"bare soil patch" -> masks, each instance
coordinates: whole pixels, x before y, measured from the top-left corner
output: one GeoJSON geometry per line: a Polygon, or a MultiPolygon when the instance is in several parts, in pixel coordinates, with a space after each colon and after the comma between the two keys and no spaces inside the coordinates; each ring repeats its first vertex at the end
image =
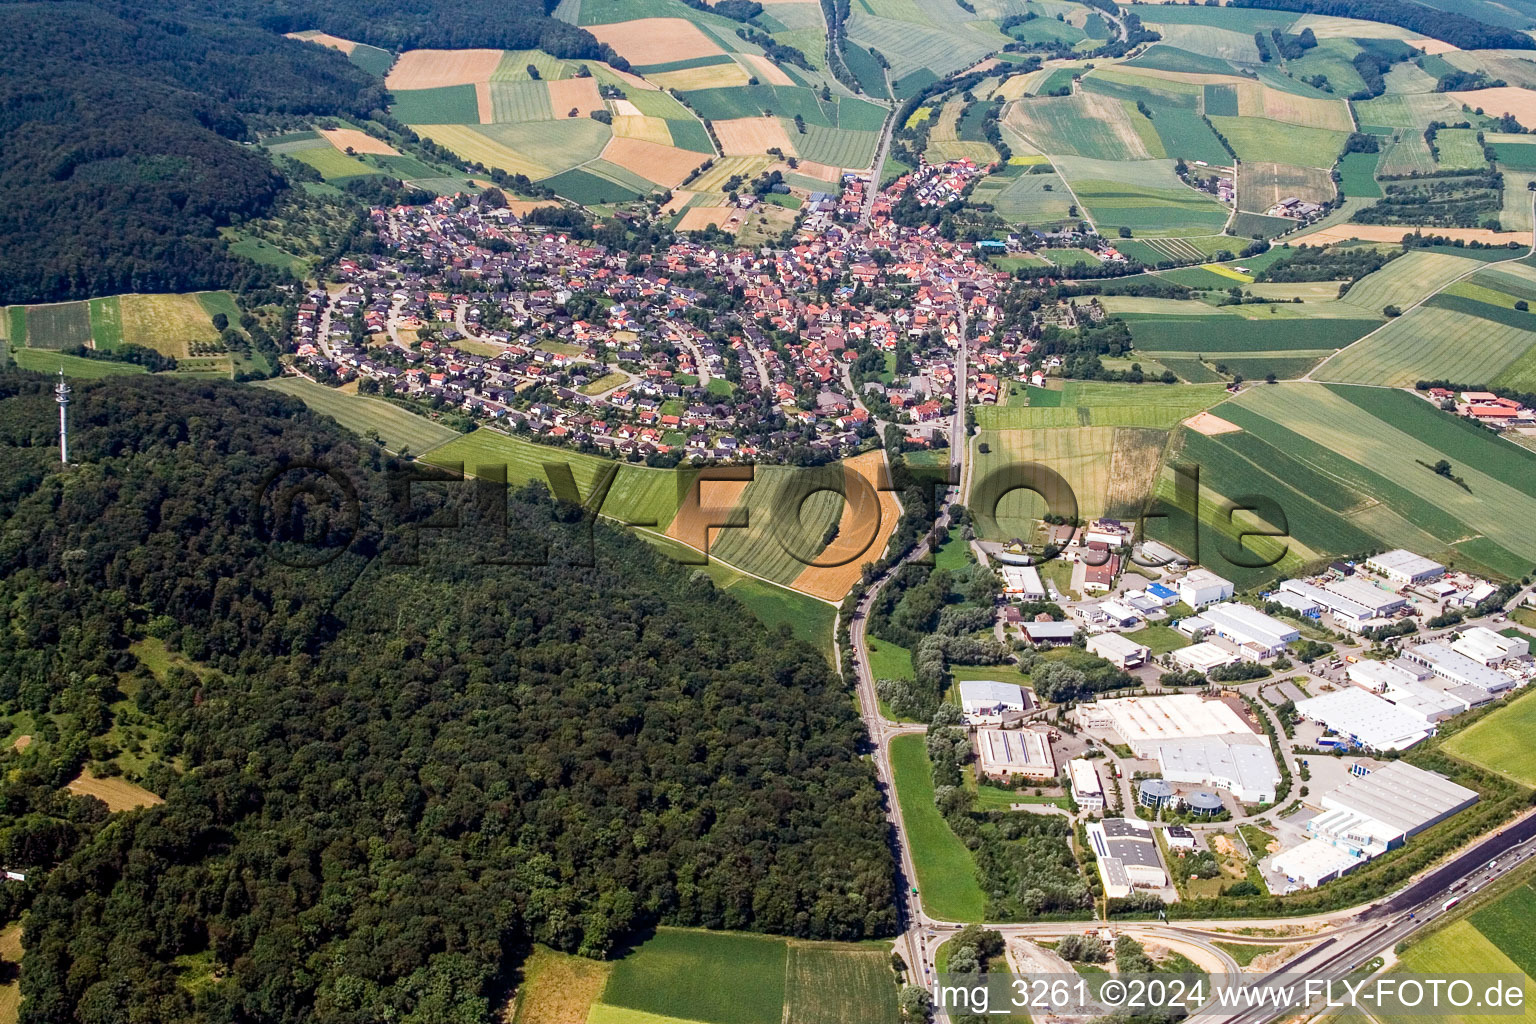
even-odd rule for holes
{"type": "MultiPolygon", "coordinates": [[[[1413,227],[1381,225],[1339,224],[1313,232],[1287,238],[1286,242],[1293,245],[1304,243],[1315,246],[1335,243],[1353,239],[1365,241],[1400,243],[1403,236],[1415,232],[1413,227]]],[[[1532,232],[1495,231],[1484,229],[1425,227],[1420,230],[1424,233],[1447,237],[1456,240],[1503,244],[1513,241],[1525,245],[1531,244],[1532,232]]]]}
{"type": "Polygon", "coordinates": [[[551,108],[557,118],[565,118],[571,109],[579,110],[579,116],[587,116],[591,111],[604,109],[604,103],[599,93],[597,79],[589,77],[566,79],[548,82],[551,108]]]}
{"type": "Polygon", "coordinates": [[[671,188],[681,184],[708,156],[697,153],[638,139],[613,137],[601,153],[603,158],[658,184],[671,188]]]}
{"type": "Polygon", "coordinates": [[[338,150],[344,151],[350,148],[354,153],[393,156],[400,155],[398,150],[386,142],[376,138],[363,131],[355,129],[321,129],[320,133],[338,150]]]}
{"type": "Polygon", "coordinates": [[[761,154],[776,146],[787,155],[796,155],[795,151],[782,123],[777,118],[757,117],[713,121],[713,126],[725,156],[748,156],[761,154]]]}
{"type": "Polygon", "coordinates": [[[879,561],[902,512],[893,491],[878,488],[890,486],[883,453],[875,450],[844,462],[847,496],[839,521],[838,534],[822,553],[795,578],[793,589],[830,602],[840,600],[860,578],[863,563],[879,561]]]}

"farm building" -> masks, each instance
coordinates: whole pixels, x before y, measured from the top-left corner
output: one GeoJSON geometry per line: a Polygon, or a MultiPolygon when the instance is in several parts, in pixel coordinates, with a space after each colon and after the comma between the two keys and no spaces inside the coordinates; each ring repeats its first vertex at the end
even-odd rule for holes
{"type": "Polygon", "coordinates": [[[1365,560],[1365,568],[1400,586],[1407,586],[1438,578],[1445,573],[1445,566],[1432,560],[1403,549],[1393,549],[1365,560]]]}
{"type": "Polygon", "coordinates": [[[1091,760],[1084,758],[1075,758],[1069,762],[1069,771],[1073,798],[1083,813],[1101,813],[1105,807],[1105,794],[1096,767],[1091,760]]]}
{"type": "Polygon", "coordinates": [[[1145,664],[1150,656],[1150,648],[1127,638],[1117,633],[1107,632],[1089,637],[1086,642],[1087,650],[1109,661],[1118,668],[1127,669],[1145,664]]]}
{"type": "Polygon", "coordinates": [[[1530,652],[1529,641],[1522,636],[1508,637],[1484,627],[1473,627],[1464,631],[1459,638],[1450,645],[1452,651],[1479,662],[1486,666],[1500,665],[1512,660],[1527,656],[1530,652]]]}
{"type": "Polygon", "coordinates": [[[1203,568],[1198,567],[1189,571],[1177,584],[1178,597],[1182,602],[1196,609],[1231,598],[1234,592],[1233,583],[1203,568]]]}
{"type": "Polygon", "coordinates": [[[1353,856],[1345,850],[1319,839],[1310,839],[1297,846],[1275,855],[1271,862],[1272,869],[1281,874],[1299,888],[1315,888],[1344,875],[1365,863],[1365,859],[1353,856]]]}
{"type": "Polygon", "coordinates": [[[1255,736],[1253,730],[1231,706],[1220,700],[1205,700],[1194,694],[1169,694],[1165,695],[1101,700],[1079,706],[1075,712],[1078,722],[1086,728],[1111,730],[1127,744],[1138,759],[1156,759],[1160,744],[1187,739],[1217,736],[1255,736]]]}
{"type": "Polygon", "coordinates": [[[1236,662],[1239,658],[1226,648],[1212,642],[1202,642],[1172,652],[1172,657],[1176,663],[1186,669],[1204,673],[1218,667],[1236,662]]]}
{"type": "Polygon", "coordinates": [[[1163,888],[1169,883],[1150,826],[1134,819],[1113,818],[1087,825],[1089,840],[1094,849],[1106,896],[1113,898],[1128,896],[1134,888],[1163,888]]]}
{"type": "Polygon", "coordinates": [[[1034,705],[1028,694],[1017,684],[986,680],[963,680],[958,683],[962,709],[966,715],[985,718],[996,717],[1008,712],[1021,712],[1030,710],[1034,705]]]}
{"type": "Polygon", "coordinates": [[[1297,702],[1296,709],[1299,714],[1350,740],[1355,745],[1378,751],[1405,750],[1421,742],[1436,730],[1419,716],[1363,689],[1350,687],[1297,702]]]}
{"type": "Polygon", "coordinates": [[[1478,793],[1436,774],[1398,760],[1383,764],[1363,776],[1355,777],[1322,797],[1320,803],[1323,813],[1307,822],[1309,834],[1366,860],[1403,845],[1408,839],[1478,802],[1478,793]]]}
{"type": "Polygon", "coordinates": [[[1161,743],[1158,748],[1158,759],[1164,778],[1170,782],[1209,786],[1227,790],[1243,803],[1270,803],[1273,799],[1281,777],[1269,746],[1250,732],[1251,739],[1240,736],[1224,737],[1207,737],[1161,743]]]}
{"type": "Polygon", "coordinates": [[[1202,632],[1216,635],[1235,645],[1240,655],[1246,660],[1257,661],[1273,657],[1285,650],[1285,645],[1299,638],[1299,631],[1294,627],[1246,605],[1227,602],[1214,605],[1206,609],[1197,616],[1181,620],[1178,629],[1191,636],[1202,632]]]}
{"type": "Polygon", "coordinates": [[[977,746],[980,769],[984,774],[994,777],[1008,777],[1016,775],[1039,779],[1055,778],[1056,772],[1054,759],[1046,734],[1028,729],[1018,730],[984,729],[977,731],[977,746]]]}
{"type": "Polygon", "coordinates": [[[1476,687],[1490,694],[1502,693],[1514,687],[1515,680],[1504,673],[1440,643],[1432,642],[1403,649],[1403,657],[1410,662],[1426,667],[1435,675],[1455,685],[1476,687]]]}

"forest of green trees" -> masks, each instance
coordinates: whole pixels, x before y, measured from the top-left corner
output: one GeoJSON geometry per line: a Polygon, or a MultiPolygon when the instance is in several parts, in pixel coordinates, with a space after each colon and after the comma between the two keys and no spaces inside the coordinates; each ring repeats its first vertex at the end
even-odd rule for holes
{"type": "Polygon", "coordinates": [[[58,472],[49,380],[7,373],[0,385],[0,713],[39,722],[39,743],[4,757],[0,794],[12,823],[0,835],[6,866],[27,871],[25,946],[21,980],[25,1024],[121,1021],[484,1022],[532,941],[603,957],[662,922],[852,940],[894,932],[893,873],[879,793],[860,751],[864,733],[845,687],[816,650],[765,628],[707,579],[532,489],[506,496],[460,483],[400,484],[405,467],[286,397],[224,383],[117,378],[76,387],[70,470],[58,472]],[[113,756],[110,709],[129,691],[133,712],[163,737],[142,779],[166,803],[108,819],[99,802],[57,791],[84,764],[113,756]],[[133,653],[141,637],[161,641],[177,665],[151,673],[133,653]],[[544,551],[548,565],[507,565],[544,551]],[[428,528],[457,516],[457,532],[428,528]]]}
{"type": "Polygon", "coordinates": [[[336,52],[281,37],[284,31],[314,27],[384,47],[539,47],[563,56],[624,62],[585,30],[551,18],[539,0],[474,0],[448,5],[423,0],[237,3],[226,0],[142,0],[130,5],[105,0],[0,2],[0,36],[8,42],[4,71],[0,78],[0,210],[0,304],[65,300],[104,294],[230,288],[241,291],[275,277],[272,271],[230,254],[216,232],[221,225],[268,214],[286,184],[263,152],[236,145],[250,136],[250,118],[268,115],[367,116],[387,103],[382,83],[336,52]]]}

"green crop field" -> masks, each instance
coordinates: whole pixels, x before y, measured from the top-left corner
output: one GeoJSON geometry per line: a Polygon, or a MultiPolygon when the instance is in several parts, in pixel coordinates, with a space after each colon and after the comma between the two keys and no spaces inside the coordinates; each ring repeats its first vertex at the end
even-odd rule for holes
{"type": "Polygon", "coordinates": [[[992,204],[999,215],[1011,223],[1022,223],[1037,227],[1046,227],[1068,220],[1073,200],[1063,180],[1055,173],[1035,174],[1019,173],[989,176],[979,180],[972,193],[973,202],[992,204]]]}
{"type": "Polygon", "coordinates": [[[1131,320],[1130,327],[1137,349],[1153,353],[1172,352],[1212,353],[1277,352],[1288,350],[1317,350],[1342,348],[1381,325],[1379,320],[1331,318],[1309,318],[1250,320],[1239,316],[1189,316],[1131,320]]]}
{"type": "Polygon", "coordinates": [[[1536,331],[1509,326],[1453,309],[1424,305],[1412,310],[1319,367],[1318,378],[1349,383],[1380,384],[1403,388],[1423,379],[1453,378],[1488,383],[1515,366],[1536,343],[1536,331]]]}
{"type": "Polygon", "coordinates": [[[662,928],[632,952],[612,964],[598,1000],[584,1018],[587,1024],[775,1024],[785,1021],[808,1024],[897,1024],[897,992],[888,944],[812,942],[738,933],[662,928]]]}
{"type": "Polygon", "coordinates": [[[313,411],[331,417],[344,427],[362,436],[374,430],[386,446],[396,452],[408,447],[411,452],[419,454],[460,437],[457,431],[384,400],[346,393],[301,377],[282,377],[259,382],[256,386],[286,394],[299,399],[313,411]]]}
{"type": "Polygon", "coordinates": [[[895,737],[890,743],[890,757],[903,820],[911,847],[917,881],[925,911],[939,919],[973,922],[982,921],[987,900],[976,880],[976,867],[971,853],[949,827],[935,805],[931,763],[920,734],[895,737]]]}
{"type": "Polygon", "coordinates": [[[1236,70],[1225,60],[1195,53],[1162,43],[1155,43],[1142,54],[1127,63],[1133,67],[1143,67],[1167,71],[1203,74],[1219,74],[1232,75],[1236,70]]]}
{"type": "Polygon", "coordinates": [[[1356,306],[1369,315],[1380,316],[1385,305],[1395,305],[1402,309],[1439,290],[1460,276],[1476,269],[1475,262],[1458,256],[1412,251],[1390,261],[1380,269],[1356,282],[1343,297],[1344,301],[1356,306]]]}
{"type": "Polygon", "coordinates": [[[563,197],[586,206],[623,201],[636,198],[644,192],[620,184],[608,178],[600,176],[579,168],[574,168],[544,179],[543,183],[563,197]]]}
{"type": "Polygon", "coordinates": [[[598,478],[618,466],[618,472],[599,511],[602,515],[635,525],[656,524],[649,528],[665,531],[692,481],[691,474],[615,463],[610,460],[522,440],[483,427],[431,450],[423,461],[443,467],[462,466],[464,472],[474,476],[482,466],[504,469],[508,485],[515,486],[536,481],[556,489],[545,467],[551,463],[568,465],[581,502],[591,501],[598,478]]]}
{"type": "Polygon", "coordinates": [[[745,527],[722,529],[711,553],[732,565],[779,583],[791,584],[824,547],[822,539],[829,527],[838,522],[844,504],[840,495],[827,490],[811,490],[819,485],[839,486],[845,474],[840,464],[815,469],[769,466],[759,466],[736,507],[746,515],[745,527]]]}
{"type": "Polygon", "coordinates": [[[1447,752],[1530,787],[1536,787],[1536,745],[1530,741],[1536,734],[1536,693],[1526,692],[1470,727],[1452,736],[1443,746],[1447,752]]]}
{"type": "Polygon", "coordinates": [[[1101,232],[1112,233],[1120,227],[1161,235],[1177,235],[1183,233],[1207,234],[1221,231],[1229,216],[1227,208],[1207,194],[1186,187],[1162,189],[1097,180],[1080,180],[1073,178],[1073,190],[1095,221],[1101,232]]]}
{"type": "Polygon", "coordinates": [[[870,669],[876,680],[886,679],[909,680],[915,677],[910,651],[887,641],[871,638],[868,640],[870,669]]]}
{"type": "Polygon", "coordinates": [[[395,60],[395,55],[387,50],[365,44],[358,44],[348,56],[350,62],[367,72],[381,78],[389,71],[395,60]]]}
{"type": "Polygon", "coordinates": [[[1354,152],[1343,155],[1338,168],[1341,178],[1341,188],[1345,196],[1356,198],[1380,198],[1383,194],[1374,177],[1380,157],[1380,153],[1365,153],[1354,152]]]}
{"type": "Polygon", "coordinates": [[[1436,136],[1436,144],[1439,154],[1438,164],[1441,169],[1481,169],[1486,167],[1487,162],[1484,157],[1483,148],[1477,137],[1479,133],[1476,129],[1441,129],[1436,136]]]}
{"type": "Polygon", "coordinates": [[[1520,576],[1536,558],[1536,543],[1518,525],[1536,514],[1536,454],[1511,446],[1406,392],[1336,385],[1284,384],[1255,386],[1212,410],[1269,446],[1258,446],[1240,434],[1222,434],[1193,443],[1225,448],[1247,459],[1254,469],[1240,493],[1275,494],[1290,486],[1309,500],[1346,517],[1359,530],[1379,540],[1379,547],[1405,547],[1458,564],[1481,563],[1482,568],[1508,576],[1520,576]],[[1443,458],[1449,459],[1471,492],[1425,468],[1443,458]],[[1325,487],[1322,476],[1335,482],[1325,487]]]}
{"type": "Polygon", "coordinates": [[[1259,117],[1230,117],[1212,116],[1211,121],[1244,162],[1263,162],[1282,152],[1288,162],[1300,166],[1332,168],[1343,150],[1348,133],[1329,129],[1304,127],[1259,117]]]}
{"type": "Polygon", "coordinates": [[[394,101],[390,112],[396,119],[408,124],[458,124],[473,125],[479,122],[478,104],[474,85],[458,85],[434,88],[391,91],[394,101]]]}
{"type": "Polygon", "coordinates": [[[830,944],[790,942],[786,982],[786,1003],[783,1020],[800,1024],[894,1024],[899,1018],[895,980],[889,952],[881,948],[855,949],[830,944]]]}
{"type": "Polygon", "coordinates": [[[28,347],[56,350],[90,343],[92,339],[92,328],[89,303],[83,301],[27,306],[25,339],[28,347]]]}
{"type": "Polygon", "coordinates": [[[542,81],[493,81],[489,87],[492,103],[494,121],[501,122],[543,120],[554,119],[555,113],[552,109],[548,85],[542,81]]]}
{"type": "Polygon", "coordinates": [[[806,123],[806,134],[798,134],[793,120],[784,119],[785,130],[799,155],[803,158],[841,168],[866,168],[872,164],[879,137],[879,132],[851,131],[806,123]]]}
{"type": "Polygon", "coordinates": [[[238,309],[227,293],[126,294],[118,297],[121,338],[124,343],[148,347],[181,360],[189,358],[193,344],[214,341],[220,336],[210,320],[215,312],[223,312],[233,324],[239,320],[238,309]],[[205,300],[204,295],[219,297],[205,300]]]}
{"type": "MultiPolygon", "coordinates": [[[[108,297],[90,300],[91,337],[94,347],[100,350],[110,350],[122,343],[122,326],[121,309],[118,296],[108,297]]],[[[230,318],[232,323],[238,320],[238,313],[230,318]]]]}
{"type": "Polygon", "coordinates": [[[1468,918],[1475,928],[1491,941],[1529,977],[1536,976],[1536,935],[1531,928],[1531,921],[1536,918],[1536,889],[1529,883],[1506,893],[1491,905],[1477,910],[1468,918]]]}
{"type": "Polygon", "coordinates": [[[664,928],[633,953],[615,963],[601,997],[602,1003],[674,1018],[718,1024],[782,1024],[788,951],[784,940],[773,937],[664,928]]]}
{"type": "Polygon", "coordinates": [[[132,364],[68,355],[61,352],[31,348],[20,348],[12,346],[10,355],[15,364],[20,368],[53,375],[62,369],[67,377],[79,379],[96,379],[116,375],[146,372],[142,366],[132,364]]]}
{"type": "Polygon", "coordinates": [[[382,172],[358,159],[328,145],[325,149],[315,148],[292,153],[291,157],[313,168],[320,173],[323,179],[328,182],[337,181],[372,175],[378,175],[382,172]]]}

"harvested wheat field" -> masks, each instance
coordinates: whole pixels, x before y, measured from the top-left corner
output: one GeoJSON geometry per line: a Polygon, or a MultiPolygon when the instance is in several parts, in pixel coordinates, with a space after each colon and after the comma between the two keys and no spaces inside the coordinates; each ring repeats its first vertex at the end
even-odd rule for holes
{"type": "Polygon", "coordinates": [[[495,122],[495,105],[490,81],[474,83],[476,99],[478,122],[482,124],[490,124],[495,122]]]}
{"type": "Polygon", "coordinates": [[[164,802],[159,796],[133,783],[121,778],[97,778],[86,768],[77,778],[67,784],[66,789],[77,795],[92,796],[102,800],[112,812],[125,811],[160,804],[164,802]]]}
{"type": "Polygon", "coordinates": [[[737,59],[747,65],[752,74],[756,76],[761,82],[772,85],[791,86],[795,84],[784,71],[763,55],[743,54],[738,54],[737,59]]]}
{"type": "MultiPolygon", "coordinates": [[[[1410,227],[1386,225],[1339,224],[1287,239],[1288,244],[1325,245],[1350,240],[1393,243],[1400,243],[1404,235],[1413,233],[1414,229],[1410,227]]],[[[1426,227],[1423,232],[1467,242],[1474,241],[1497,244],[1506,244],[1511,241],[1528,246],[1532,240],[1532,232],[1510,232],[1475,229],[1426,227]]]]}
{"type": "Polygon", "coordinates": [[[785,165],[781,165],[776,168],[782,171],[790,171],[828,182],[838,182],[841,178],[841,170],[836,167],[812,161],[799,160],[796,168],[790,169],[785,165]]]}
{"type": "Polygon", "coordinates": [[[840,601],[861,577],[861,568],[865,563],[879,561],[900,516],[901,509],[890,483],[883,451],[875,451],[844,461],[847,497],[840,516],[837,536],[810,565],[803,569],[792,585],[794,590],[828,601],[840,601]]]}
{"type": "Polygon", "coordinates": [[[1429,55],[1437,55],[1452,52],[1460,52],[1460,47],[1442,40],[1425,38],[1412,41],[1412,45],[1422,50],[1429,55]]]}
{"type": "Polygon", "coordinates": [[[691,208],[685,211],[675,230],[682,231],[703,231],[713,225],[724,230],[734,230],[741,211],[732,206],[704,206],[691,208]]]}
{"type": "Polygon", "coordinates": [[[1256,116],[1303,126],[1351,132],[1354,128],[1347,105],[1343,101],[1299,95],[1272,88],[1262,88],[1259,98],[1259,109],[1251,113],[1245,109],[1240,96],[1240,116],[1256,116]]]}
{"type": "MultiPolygon", "coordinates": [[[[666,536],[701,551],[707,551],[719,538],[721,527],[709,525],[725,522],[730,512],[738,506],[743,494],[751,481],[745,478],[728,480],[712,479],[700,479],[695,481],[666,531],[666,536]]],[[[727,472],[739,471],[730,467],[727,472]]],[[[748,471],[740,470],[745,476],[748,471]]]]}
{"type": "Polygon", "coordinates": [[[1186,425],[1197,432],[1208,436],[1212,436],[1241,431],[1240,427],[1209,412],[1203,412],[1186,421],[1186,425]]]}
{"type": "Polygon", "coordinates": [[[350,148],[354,153],[393,156],[401,155],[397,149],[385,142],[357,129],[320,129],[320,133],[338,150],[344,151],[350,148]]]}
{"type": "Polygon", "coordinates": [[[615,137],[637,139],[664,146],[672,146],[670,131],[665,120],[658,117],[651,117],[643,116],[614,116],[612,127],[615,137]]]}
{"type": "Polygon", "coordinates": [[[400,56],[386,77],[385,84],[390,89],[421,89],[488,82],[501,61],[502,51],[495,49],[436,50],[424,49],[407,51],[400,56]]]}
{"type": "Polygon", "coordinates": [[[305,41],[332,48],[349,55],[355,50],[358,44],[354,41],[321,32],[308,32],[286,33],[287,38],[305,41]]]}
{"type": "Polygon", "coordinates": [[[715,88],[730,88],[747,85],[750,79],[749,73],[740,65],[733,62],[653,74],[650,79],[659,87],[668,90],[688,91],[715,88]]]}
{"type": "Polygon", "coordinates": [[[1471,91],[1460,91],[1450,93],[1457,101],[1474,109],[1482,109],[1484,113],[1496,117],[1507,113],[1512,115],[1525,128],[1536,128],[1536,91],[1510,86],[1471,91]]]}
{"type": "Polygon", "coordinates": [[[557,118],[566,117],[571,109],[579,110],[579,116],[587,116],[591,111],[605,109],[595,77],[567,79],[547,82],[551,107],[557,118]]]}
{"type": "Polygon", "coordinates": [[[616,99],[611,101],[615,117],[633,117],[644,116],[642,110],[632,102],[626,99],[616,99]]]}
{"type": "Polygon", "coordinates": [[[782,123],[777,118],[757,117],[713,121],[713,126],[725,156],[748,156],[764,153],[773,148],[779,148],[788,156],[797,155],[782,123]]]}
{"type": "Polygon", "coordinates": [[[553,200],[529,200],[507,199],[505,205],[515,216],[522,217],[536,209],[558,207],[559,203],[553,200]]]}
{"type": "Polygon", "coordinates": [[[601,42],[606,43],[633,65],[658,64],[720,54],[723,49],[694,23],[681,18],[643,18],[637,20],[585,27],[601,42]]]}
{"type": "Polygon", "coordinates": [[[662,212],[668,214],[680,213],[698,193],[681,189],[673,189],[671,198],[661,208],[662,212]]]}
{"type": "Polygon", "coordinates": [[[699,166],[707,159],[707,155],[633,138],[613,137],[603,151],[601,157],[648,180],[669,188],[678,186],[699,166]]]}

